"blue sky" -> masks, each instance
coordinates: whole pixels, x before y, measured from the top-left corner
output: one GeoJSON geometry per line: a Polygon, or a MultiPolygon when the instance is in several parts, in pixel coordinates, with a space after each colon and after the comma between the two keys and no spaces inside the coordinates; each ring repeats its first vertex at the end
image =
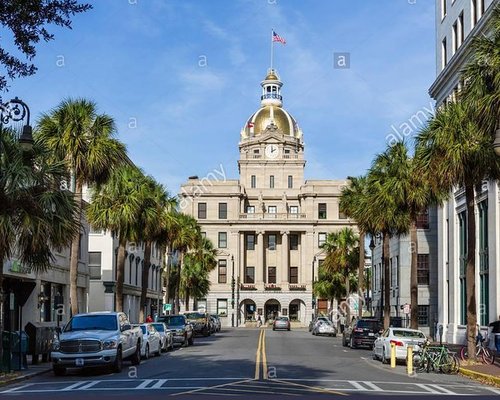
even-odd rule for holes
{"type": "Polygon", "coordinates": [[[269,67],[271,27],[288,41],[286,46],[275,46],[275,65],[283,81],[284,106],[297,120],[304,133],[306,149],[306,178],[329,179],[362,174],[369,166],[375,153],[384,150],[393,125],[397,129],[419,110],[431,107],[427,90],[435,77],[434,22],[434,0],[94,0],[94,9],[74,18],[73,30],[51,29],[56,35],[55,41],[39,44],[36,61],[39,71],[34,77],[15,80],[4,97],[18,96],[27,102],[35,116],[55,106],[64,97],[87,97],[97,102],[101,111],[111,114],[116,119],[120,139],[126,143],[132,160],[176,194],[189,175],[204,176],[222,165],[229,178],[236,178],[239,134],[247,118],[260,106],[260,83],[269,67]],[[334,69],[334,52],[349,52],[351,57],[349,69],[334,69]]]}

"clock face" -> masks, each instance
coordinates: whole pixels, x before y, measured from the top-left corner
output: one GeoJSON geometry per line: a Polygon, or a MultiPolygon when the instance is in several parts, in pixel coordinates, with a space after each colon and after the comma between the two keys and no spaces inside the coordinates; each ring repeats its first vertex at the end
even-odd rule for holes
{"type": "Polygon", "coordinates": [[[273,159],[279,156],[279,147],[275,144],[269,144],[271,145],[267,145],[265,149],[265,153],[267,157],[273,159]]]}

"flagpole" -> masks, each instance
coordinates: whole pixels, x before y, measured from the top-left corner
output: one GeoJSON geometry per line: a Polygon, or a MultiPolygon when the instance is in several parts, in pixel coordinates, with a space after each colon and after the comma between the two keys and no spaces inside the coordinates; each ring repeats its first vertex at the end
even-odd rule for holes
{"type": "Polygon", "coordinates": [[[273,36],[273,32],[274,32],[272,28],[271,33],[271,59],[270,66],[272,71],[273,67],[273,43],[274,45],[273,36]]]}

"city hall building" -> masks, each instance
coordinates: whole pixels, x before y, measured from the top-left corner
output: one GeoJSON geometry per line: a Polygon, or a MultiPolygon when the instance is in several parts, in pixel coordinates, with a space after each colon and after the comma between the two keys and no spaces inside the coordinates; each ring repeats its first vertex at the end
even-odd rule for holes
{"type": "Polygon", "coordinates": [[[218,249],[218,267],[210,274],[211,288],[206,299],[196,299],[196,304],[182,305],[183,310],[200,309],[221,315],[225,326],[249,324],[261,314],[263,320],[279,315],[286,316],[302,325],[308,324],[314,311],[328,313],[328,301],[314,299],[312,284],[318,273],[318,268],[325,256],[321,247],[328,233],[355,224],[344,216],[338,206],[342,188],[349,183],[345,180],[304,180],[305,159],[303,134],[296,121],[283,107],[281,89],[283,84],[275,70],[270,69],[262,83],[261,107],[245,122],[240,134],[239,151],[239,179],[226,180],[192,177],[181,186],[180,201],[183,212],[195,216],[203,232],[218,249]]]}

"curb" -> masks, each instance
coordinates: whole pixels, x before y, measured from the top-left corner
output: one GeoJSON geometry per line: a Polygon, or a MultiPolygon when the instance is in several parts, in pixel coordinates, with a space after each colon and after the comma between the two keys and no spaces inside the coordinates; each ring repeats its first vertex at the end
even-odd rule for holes
{"type": "Polygon", "coordinates": [[[0,387],[9,385],[15,383],[30,379],[30,378],[38,376],[49,372],[53,370],[52,369],[51,367],[46,369],[22,375],[6,380],[1,380],[0,383],[0,387]]]}
{"type": "Polygon", "coordinates": [[[461,367],[459,370],[460,374],[461,374],[470,378],[484,382],[500,387],[500,376],[495,376],[482,373],[466,369],[466,368],[461,367]]]}

